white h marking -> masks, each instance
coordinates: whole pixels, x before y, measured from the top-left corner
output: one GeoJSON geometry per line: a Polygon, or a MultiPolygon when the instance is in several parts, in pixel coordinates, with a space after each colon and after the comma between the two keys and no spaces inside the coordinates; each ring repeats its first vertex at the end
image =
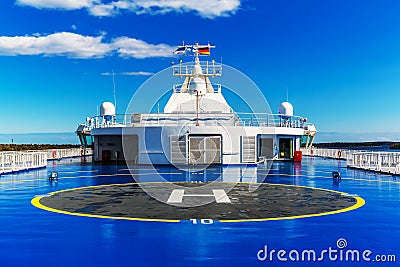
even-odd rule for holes
{"type": "Polygon", "coordinates": [[[224,189],[213,189],[213,194],[184,194],[185,189],[174,189],[171,193],[167,203],[182,203],[183,197],[215,197],[215,201],[218,203],[231,203],[231,202],[224,189]]]}

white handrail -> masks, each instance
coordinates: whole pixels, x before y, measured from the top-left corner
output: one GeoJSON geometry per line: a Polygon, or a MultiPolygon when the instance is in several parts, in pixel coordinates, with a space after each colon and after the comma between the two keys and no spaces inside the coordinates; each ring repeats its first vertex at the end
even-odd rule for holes
{"type": "Polygon", "coordinates": [[[328,158],[346,160],[347,167],[360,169],[391,174],[400,174],[400,152],[386,152],[380,151],[378,152],[354,150],[340,149],[309,148],[308,148],[301,148],[303,155],[308,156],[312,156],[328,158]]]}
{"type": "Polygon", "coordinates": [[[19,151],[4,151],[0,152],[0,174],[9,173],[27,170],[39,168],[45,168],[47,165],[47,160],[54,160],[64,158],[83,156],[87,156],[92,155],[92,149],[88,149],[84,150],[80,148],[71,148],[67,149],[55,149],[41,150],[19,151]]]}
{"type": "Polygon", "coordinates": [[[82,156],[87,156],[92,155],[92,149],[88,148],[87,147],[85,151],[83,148],[70,148],[66,149],[52,149],[44,150],[47,154],[47,159],[50,160],[55,160],[65,158],[75,157],[82,156]]]}
{"type": "Polygon", "coordinates": [[[340,149],[333,149],[317,148],[311,147],[313,148],[301,148],[303,155],[308,156],[312,156],[328,158],[344,160],[348,160],[352,155],[355,151],[356,150],[340,149]]]}
{"type": "Polygon", "coordinates": [[[347,162],[347,166],[349,167],[380,172],[392,174],[400,174],[400,152],[357,152],[352,154],[352,156],[347,162]]]}
{"type": "Polygon", "coordinates": [[[16,151],[8,151],[4,152],[0,152],[0,174],[9,173],[26,170],[38,168],[42,168],[47,166],[47,153],[40,151],[30,152],[26,151],[22,152],[16,151]]]}
{"type": "MultiPolygon", "coordinates": [[[[186,123],[191,120],[195,123],[196,117],[196,113],[180,113],[147,113],[125,114],[116,114],[111,119],[98,116],[93,117],[89,122],[87,126],[89,129],[98,128],[127,127],[138,126],[163,126],[167,125],[172,126],[186,123]]],[[[293,116],[289,118],[282,118],[282,115],[278,114],[262,113],[252,113],[234,112],[230,113],[208,112],[200,112],[199,115],[200,120],[211,121],[212,124],[216,124],[220,120],[225,120],[230,119],[226,122],[233,126],[275,127],[298,128],[304,128],[308,125],[303,117],[297,116],[293,116]]]]}

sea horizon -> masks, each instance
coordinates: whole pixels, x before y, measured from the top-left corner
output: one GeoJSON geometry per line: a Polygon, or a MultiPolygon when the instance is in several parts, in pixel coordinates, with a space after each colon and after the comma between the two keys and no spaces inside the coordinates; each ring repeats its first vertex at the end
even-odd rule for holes
{"type": "Polygon", "coordinates": [[[80,144],[79,139],[75,132],[61,132],[59,133],[20,133],[14,134],[10,133],[4,134],[0,134],[0,144],[52,144],[56,145],[67,144],[80,144]]]}
{"type": "MultiPolygon", "coordinates": [[[[0,134],[0,144],[54,144],[58,145],[65,144],[79,144],[79,139],[75,132],[61,132],[57,133],[10,133],[0,134]]],[[[323,143],[346,142],[400,142],[400,133],[360,133],[338,132],[318,132],[313,143],[323,143]]]]}

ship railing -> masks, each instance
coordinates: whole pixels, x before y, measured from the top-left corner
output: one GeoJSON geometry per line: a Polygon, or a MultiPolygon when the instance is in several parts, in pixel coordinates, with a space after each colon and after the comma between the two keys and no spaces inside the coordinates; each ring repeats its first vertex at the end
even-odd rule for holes
{"type": "Polygon", "coordinates": [[[199,113],[198,115],[194,112],[190,113],[184,112],[186,113],[160,113],[134,114],[132,117],[132,122],[131,126],[135,127],[154,126],[168,126],[189,125],[193,125],[197,124],[197,121],[200,125],[215,126],[221,125],[228,126],[234,126],[236,122],[236,118],[234,113],[215,113],[211,112],[205,113],[199,113]]]}
{"type": "Polygon", "coordinates": [[[347,167],[371,171],[387,173],[392,174],[400,174],[400,152],[372,151],[351,150],[347,149],[338,149],[317,148],[311,147],[313,148],[301,148],[303,155],[308,156],[328,158],[336,159],[341,160],[346,160],[347,167]]]}
{"type": "MultiPolygon", "coordinates": [[[[214,93],[221,93],[222,89],[222,85],[217,83],[210,83],[210,84],[212,88],[214,93]]],[[[173,92],[176,93],[180,93],[182,89],[183,84],[176,84],[174,85],[173,86],[173,92]]]]}
{"type": "Polygon", "coordinates": [[[58,149],[38,150],[16,151],[4,151],[0,152],[0,174],[10,173],[40,168],[46,168],[48,160],[54,160],[58,159],[74,157],[83,156],[88,156],[93,154],[92,149],[88,148],[68,148],[66,149],[58,149]]]}
{"type": "Polygon", "coordinates": [[[123,127],[130,126],[131,122],[132,114],[117,114],[110,117],[106,116],[95,116],[87,120],[87,124],[88,130],[90,130],[94,128],[104,128],[119,127],[123,127]]]}
{"type": "Polygon", "coordinates": [[[338,149],[318,148],[312,147],[310,148],[301,148],[302,153],[306,156],[310,156],[328,158],[342,160],[349,160],[355,152],[355,150],[342,149],[338,149]]]}
{"type": "Polygon", "coordinates": [[[43,168],[47,166],[47,153],[43,151],[31,151],[33,152],[25,151],[5,151],[0,153],[0,174],[16,172],[21,171],[38,168],[43,168]]]}
{"type": "MultiPolygon", "coordinates": [[[[203,75],[206,76],[221,76],[222,74],[222,64],[218,63],[213,60],[211,61],[201,61],[200,64],[202,71],[203,75]]],[[[172,66],[172,71],[174,76],[179,76],[181,77],[190,76],[193,74],[192,72],[195,65],[193,62],[183,63],[180,62],[179,64],[175,65],[172,66]]]]}
{"type": "Polygon", "coordinates": [[[307,124],[305,119],[299,116],[284,117],[279,114],[257,113],[242,113],[238,112],[236,114],[239,119],[239,125],[244,126],[270,127],[277,127],[298,128],[302,128],[304,129],[307,124]]]}
{"type": "Polygon", "coordinates": [[[48,160],[53,160],[65,158],[69,158],[83,156],[88,156],[93,154],[93,152],[91,148],[68,148],[66,149],[49,149],[44,151],[46,151],[48,160]]]}
{"type": "Polygon", "coordinates": [[[350,167],[360,169],[373,171],[394,174],[400,174],[400,152],[373,152],[367,151],[369,152],[357,152],[353,153],[351,157],[347,162],[347,166],[350,167]]]}
{"type": "MultiPolygon", "coordinates": [[[[258,113],[239,113],[203,112],[198,113],[199,119],[199,123],[205,125],[221,125],[255,127],[275,127],[298,128],[304,129],[308,125],[305,119],[299,116],[294,116],[285,118],[278,114],[258,113]]],[[[89,120],[88,129],[99,128],[125,127],[146,126],[166,126],[181,125],[190,122],[197,122],[197,115],[195,112],[189,113],[190,112],[178,113],[147,113],[125,114],[118,114],[110,118],[106,118],[101,116],[96,116],[89,120]]]]}
{"type": "MultiPolygon", "coordinates": [[[[114,116],[110,119],[106,119],[101,116],[96,116],[91,119],[91,122],[88,123],[88,129],[99,128],[125,127],[150,126],[166,126],[181,125],[189,121],[196,122],[196,113],[146,113],[124,114],[118,114],[114,116]]],[[[199,122],[207,120],[207,125],[213,124],[217,126],[220,121],[230,121],[232,126],[234,123],[234,113],[208,113],[199,113],[199,122]]]]}
{"type": "Polygon", "coordinates": [[[90,148],[79,147],[75,148],[56,149],[36,150],[30,150],[26,152],[45,152],[47,156],[47,160],[59,160],[59,159],[76,157],[85,156],[89,156],[93,154],[93,150],[90,148]]]}

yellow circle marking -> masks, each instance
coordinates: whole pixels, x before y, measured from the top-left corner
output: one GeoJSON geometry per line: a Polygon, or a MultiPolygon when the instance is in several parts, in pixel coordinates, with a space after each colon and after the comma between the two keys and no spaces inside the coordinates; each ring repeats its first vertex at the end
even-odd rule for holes
{"type": "MultiPolygon", "coordinates": [[[[44,205],[40,203],[41,199],[49,195],[50,196],[65,192],[80,190],[84,189],[93,188],[117,186],[124,186],[128,185],[139,184],[140,183],[129,183],[125,184],[113,184],[93,186],[89,186],[62,190],[51,192],[46,195],[36,196],[31,200],[31,204],[36,207],[48,211],[63,214],[84,217],[99,218],[106,219],[127,220],[134,221],[157,222],[161,222],[178,223],[182,221],[178,219],[152,219],[146,218],[126,217],[122,217],[102,215],[98,215],[82,213],[71,212],[52,208],[44,205]]],[[[306,218],[323,216],[336,214],[351,211],[357,209],[361,207],[365,204],[365,200],[358,196],[353,196],[356,200],[355,204],[351,206],[346,208],[333,211],[311,214],[300,215],[281,217],[266,218],[248,219],[239,219],[217,220],[223,223],[246,222],[255,222],[270,221],[285,220],[306,218]]],[[[306,186],[293,185],[281,184],[275,184],[265,183],[263,184],[274,186],[285,186],[290,187],[305,188],[336,193],[340,195],[349,195],[348,193],[327,189],[321,188],[317,188],[306,186]]],[[[149,182],[145,184],[165,184],[165,182],[149,182]]],[[[243,182],[240,184],[252,184],[254,183],[248,182],[243,182]]],[[[224,182],[227,183],[231,183],[236,184],[233,182],[224,182]]]]}
{"type": "MultiPolygon", "coordinates": [[[[177,223],[181,221],[181,220],[157,219],[126,217],[109,216],[103,215],[98,215],[82,213],[70,212],[49,207],[43,205],[39,202],[43,197],[47,197],[42,195],[36,197],[31,200],[31,204],[36,207],[44,210],[62,214],[77,216],[84,217],[98,218],[107,219],[128,220],[133,221],[159,222],[164,222],[177,223]]],[[[131,183],[127,184],[114,184],[95,186],[91,186],[61,190],[53,192],[48,193],[47,195],[53,195],[65,192],[91,188],[107,187],[116,186],[122,186],[135,184],[137,183],[131,183]]]]}
{"type": "MultiPolygon", "coordinates": [[[[281,217],[268,218],[248,219],[244,219],[222,220],[218,220],[221,222],[227,222],[231,223],[238,222],[250,222],[273,221],[284,220],[297,219],[315,217],[330,215],[347,212],[353,210],[357,209],[361,207],[365,204],[365,200],[362,198],[358,196],[353,196],[356,200],[355,204],[351,206],[346,208],[333,211],[319,213],[311,214],[300,215],[281,217]]],[[[281,184],[270,184],[268,185],[277,186],[286,186],[291,187],[306,188],[310,189],[315,190],[325,191],[339,194],[340,195],[349,195],[348,193],[327,189],[321,188],[317,188],[306,186],[291,185],[281,184]]]]}

